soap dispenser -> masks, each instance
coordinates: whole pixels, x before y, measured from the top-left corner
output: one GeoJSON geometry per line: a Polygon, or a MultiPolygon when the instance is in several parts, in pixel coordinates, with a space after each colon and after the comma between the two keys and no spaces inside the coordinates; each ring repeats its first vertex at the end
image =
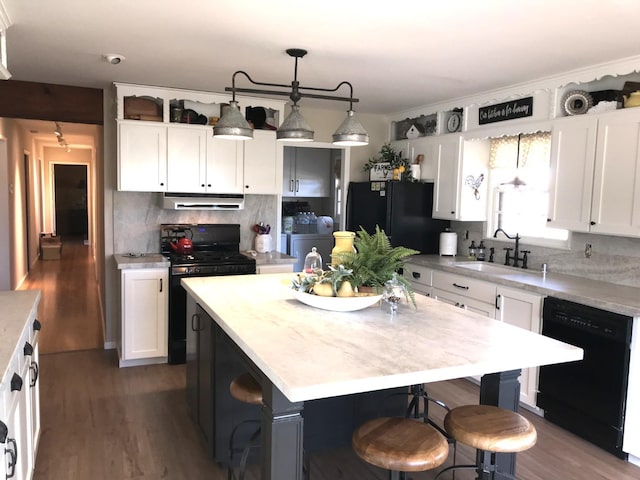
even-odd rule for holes
{"type": "Polygon", "coordinates": [[[485,261],[485,246],[482,240],[481,240],[477,250],[477,260],[480,261],[485,261]]]}
{"type": "Polygon", "coordinates": [[[307,254],[305,258],[303,271],[308,274],[313,273],[317,270],[322,270],[322,259],[321,255],[317,252],[317,248],[314,246],[311,251],[307,254]]]}
{"type": "Polygon", "coordinates": [[[472,240],[470,245],[469,248],[469,258],[473,260],[477,259],[476,258],[477,247],[476,246],[475,241],[472,240]]]}

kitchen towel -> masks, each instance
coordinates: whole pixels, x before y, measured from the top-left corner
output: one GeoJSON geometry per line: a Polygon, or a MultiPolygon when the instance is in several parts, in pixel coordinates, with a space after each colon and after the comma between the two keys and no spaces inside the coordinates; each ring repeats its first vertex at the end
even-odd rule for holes
{"type": "Polygon", "coordinates": [[[440,256],[455,256],[457,253],[457,232],[443,232],[440,234],[439,251],[440,256]]]}

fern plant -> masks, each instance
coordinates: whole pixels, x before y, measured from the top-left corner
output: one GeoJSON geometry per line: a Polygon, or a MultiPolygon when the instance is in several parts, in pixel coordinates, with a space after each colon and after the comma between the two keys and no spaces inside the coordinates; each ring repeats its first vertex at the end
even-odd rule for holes
{"type": "MultiPolygon", "coordinates": [[[[384,231],[377,224],[375,233],[369,235],[362,227],[355,237],[354,244],[357,252],[342,252],[338,254],[339,263],[347,269],[352,270],[352,277],[351,282],[354,287],[372,287],[381,292],[385,282],[393,278],[393,274],[399,271],[404,265],[408,257],[419,253],[418,251],[401,246],[393,247],[384,231]]],[[[398,275],[398,281],[405,285],[413,300],[413,293],[410,289],[410,283],[403,277],[398,275]]]]}

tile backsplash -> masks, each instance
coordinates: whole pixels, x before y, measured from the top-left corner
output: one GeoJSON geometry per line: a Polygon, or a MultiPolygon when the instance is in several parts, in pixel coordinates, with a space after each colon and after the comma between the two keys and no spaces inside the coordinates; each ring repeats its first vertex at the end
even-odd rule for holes
{"type": "Polygon", "coordinates": [[[113,197],[114,253],[157,253],[160,249],[160,224],[167,223],[227,223],[240,224],[241,239],[240,244],[240,250],[251,249],[255,235],[251,227],[261,221],[267,224],[276,225],[278,208],[277,195],[246,195],[244,210],[230,211],[183,210],[171,210],[162,208],[162,194],[158,193],[132,192],[123,192],[115,191],[113,197]]]}
{"type": "MultiPolygon", "coordinates": [[[[640,238],[622,237],[573,232],[571,238],[571,246],[569,250],[531,246],[521,242],[521,249],[530,250],[529,259],[529,268],[540,270],[543,263],[547,264],[548,272],[553,272],[579,276],[629,286],[640,287],[640,238]],[[585,244],[591,244],[591,255],[587,258],[585,251],[585,244]]],[[[506,244],[484,236],[484,222],[452,222],[451,230],[458,232],[458,253],[461,258],[466,256],[471,240],[475,240],[477,245],[482,238],[488,250],[491,246],[495,247],[495,263],[504,263],[504,253],[503,248],[506,244]],[[464,237],[465,231],[469,232],[468,241],[464,237]]]]}

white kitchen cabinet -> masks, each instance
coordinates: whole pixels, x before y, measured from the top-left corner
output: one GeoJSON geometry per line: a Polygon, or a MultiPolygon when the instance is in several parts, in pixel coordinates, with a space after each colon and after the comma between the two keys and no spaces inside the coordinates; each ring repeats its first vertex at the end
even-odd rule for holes
{"type": "Polygon", "coordinates": [[[277,146],[275,132],[254,130],[254,135],[253,139],[244,141],[244,193],[251,194],[265,194],[274,195],[280,192],[280,183],[282,172],[281,162],[282,158],[280,151],[282,147],[277,146]]]}
{"type": "Polygon", "coordinates": [[[284,146],[282,195],[286,197],[329,197],[331,193],[330,179],[331,175],[331,150],[322,148],[284,146]]]}
{"type": "MultiPolygon", "coordinates": [[[[536,333],[541,333],[541,312],[543,297],[540,295],[525,291],[506,287],[498,285],[496,290],[497,294],[497,307],[496,318],[504,322],[524,329],[536,333]]],[[[536,401],[538,385],[538,367],[531,368],[523,369],[520,378],[521,389],[520,390],[520,401],[536,409],[536,401]]]]}
{"type": "Polygon", "coordinates": [[[230,140],[221,139],[213,137],[209,130],[207,134],[206,162],[205,183],[205,192],[210,193],[231,193],[240,194],[244,192],[244,162],[243,155],[244,151],[242,142],[230,140]]]}
{"type": "Polygon", "coordinates": [[[433,213],[434,218],[465,221],[486,221],[488,161],[489,161],[489,140],[464,140],[461,134],[435,136],[434,144],[425,144],[422,151],[425,155],[424,163],[435,165],[435,183],[433,213]],[[477,188],[472,186],[477,183],[477,188]]]}
{"type": "Polygon", "coordinates": [[[593,188],[591,223],[591,232],[630,236],[640,236],[640,108],[629,108],[601,115],[598,120],[598,130],[596,144],[596,155],[593,188]]]}
{"type": "Polygon", "coordinates": [[[597,117],[588,114],[576,117],[566,117],[555,120],[552,128],[551,151],[551,181],[549,193],[549,202],[548,225],[555,228],[562,228],[574,231],[589,232],[591,217],[591,204],[596,145],[597,117]]]}
{"type": "Polygon", "coordinates": [[[165,361],[168,354],[168,291],[169,287],[167,267],[166,268],[123,269],[121,275],[122,340],[120,366],[136,365],[146,362],[137,362],[127,363],[127,361],[149,359],[149,363],[156,363],[160,361],[165,361]]]}
{"type": "Polygon", "coordinates": [[[411,288],[414,292],[430,297],[432,294],[432,276],[433,272],[431,269],[412,263],[406,263],[403,269],[403,277],[410,282],[411,288]]]}
{"type": "Polygon", "coordinates": [[[443,301],[474,312],[483,314],[495,319],[496,285],[488,282],[446,272],[435,270],[432,276],[432,294],[434,299],[443,301]]]}
{"type": "MultiPolygon", "coordinates": [[[[0,449],[3,457],[0,463],[0,479],[8,478],[20,480],[32,479],[38,443],[40,426],[38,364],[38,332],[40,325],[36,318],[39,295],[31,297],[36,301],[28,308],[29,313],[26,319],[3,317],[4,337],[5,347],[14,352],[9,359],[8,364],[0,366],[4,373],[0,378],[0,449]],[[22,329],[19,324],[25,320],[22,329]]],[[[7,297],[2,299],[12,316],[16,315],[22,307],[14,308],[12,296],[18,293],[22,295],[32,295],[32,292],[6,292],[7,297]]]]}
{"type": "Polygon", "coordinates": [[[575,231],[627,236],[640,236],[640,109],[629,108],[605,113],[595,116],[573,117],[555,120],[552,135],[552,175],[549,214],[549,225],[575,231]]]}
{"type": "Polygon", "coordinates": [[[256,273],[259,274],[285,273],[292,273],[294,264],[289,263],[287,264],[280,264],[258,265],[256,267],[256,273]]]}
{"type": "Polygon", "coordinates": [[[176,126],[170,125],[167,129],[167,192],[194,193],[203,193],[207,191],[207,173],[206,169],[207,161],[207,140],[206,136],[210,129],[200,128],[188,125],[182,126],[176,126]]]}
{"type": "Polygon", "coordinates": [[[120,121],[118,125],[118,191],[162,192],[167,191],[167,128],[164,124],[130,121],[120,121]]]}

